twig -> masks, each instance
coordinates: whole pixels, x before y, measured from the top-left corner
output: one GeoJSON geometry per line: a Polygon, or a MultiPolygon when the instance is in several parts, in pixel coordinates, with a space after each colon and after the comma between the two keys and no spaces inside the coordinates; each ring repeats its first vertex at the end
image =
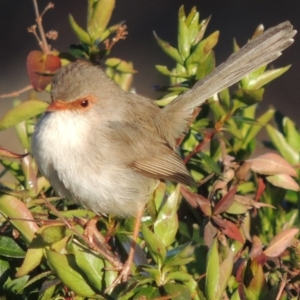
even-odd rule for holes
{"type": "Polygon", "coordinates": [[[192,157],[203,149],[204,145],[208,142],[211,141],[214,135],[214,132],[210,133],[208,133],[206,132],[204,136],[203,141],[196,146],[190,154],[186,156],[183,160],[184,164],[187,164],[192,157]]]}
{"type": "Polygon", "coordinates": [[[4,94],[0,95],[0,98],[3,98],[16,97],[20,95],[22,93],[32,89],[34,87],[31,85],[29,85],[17,91],[11,92],[13,93],[4,94]]]}
{"type": "Polygon", "coordinates": [[[40,46],[43,51],[44,51],[43,44],[38,35],[36,31],[36,25],[32,25],[32,26],[27,28],[27,30],[28,32],[33,33],[33,34],[35,37],[37,41],[39,46],[40,46]]]}
{"type": "Polygon", "coordinates": [[[278,293],[276,297],[276,300],[280,300],[282,294],[285,287],[286,287],[287,281],[286,274],[283,274],[283,276],[282,280],[280,284],[278,293]]]}
{"type": "Polygon", "coordinates": [[[75,233],[77,237],[84,241],[91,249],[99,253],[113,266],[118,270],[121,270],[123,265],[122,264],[116,257],[111,256],[107,253],[106,249],[102,249],[97,245],[91,241],[77,230],[76,227],[72,226],[68,221],[62,214],[61,212],[57,210],[55,206],[51,204],[43,193],[41,191],[41,196],[44,200],[44,202],[50,212],[51,212],[56,216],[64,223],[66,227],[75,233]]]}
{"type": "Polygon", "coordinates": [[[124,40],[128,34],[127,27],[125,24],[122,24],[115,29],[116,33],[115,38],[114,36],[111,40],[109,39],[104,40],[105,48],[107,51],[111,51],[112,47],[120,40],[124,40]]]}
{"type": "Polygon", "coordinates": [[[44,9],[40,16],[42,18],[47,11],[48,10],[54,8],[54,4],[51,2],[48,3],[48,4],[44,9]]]}
{"type": "Polygon", "coordinates": [[[50,52],[49,46],[47,42],[44,30],[42,24],[42,16],[46,10],[47,10],[52,7],[49,7],[49,3],[48,5],[43,12],[43,14],[41,15],[39,14],[38,3],[37,5],[37,0],[33,0],[34,8],[35,9],[36,21],[40,35],[42,42],[42,44],[40,45],[42,49],[45,54],[49,54],[50,52]]]}

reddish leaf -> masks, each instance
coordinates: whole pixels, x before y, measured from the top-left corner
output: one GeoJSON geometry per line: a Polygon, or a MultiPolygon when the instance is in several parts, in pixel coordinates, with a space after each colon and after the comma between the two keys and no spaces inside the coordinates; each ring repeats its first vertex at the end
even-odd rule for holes
{"type": "Polygon", "coordinates": [[[267,207],[275,209],[275,207],[267,203],[257,202],[254,200],[246,196],[239,195],[235,195],[233,200],[243,205],[249,209],[253,208],[253,207],[258,209],[262,207],[267,207]]]}
{"type": "Polygon", "coordinates": [[[285,230],[280,233],[273,238],[270,242],[268,246],[264,251],[264,254],[269,257],[276,257],[280,255],[286,248],[290,246],[292,240],[299,231],[299,229],[297,228],[293,228],[291,229],[285,230]]]}
{"type": "Polygon", "coordinates": [[[23,158],[28,155],[28,153],[24,154],[18,154],[10,151],[1,147],[0,148],[0,157],[3,158],[19,159],[23,158]]]}
{"type": "Polygon", "coordinates": [[[262,267],[267,261],[268,260],[266,255],[264,254],[266,253],[261,252],[263,253],[261,253],[252,260],[256,260],[258,264],[260,264],[262,267]]]}
{"type": "Polygon", "coordinates": [[[51,54],[46,54],[40,51],[35,50],[30,52],[27,58],[27,69],[31,83],[36,91],[43,91],[46,87],[52,80],[53,75],[59,70],[61,66],[61,62],[59,57],[51,54]]]}
{"type": "Polygon", "coordinates": [[[247,162],[251,162],[251,168],[254,172],[265,175],[269,175],[284,174],[292,176],[297,177],[297,174],[293,167],[283,158],[277,154],[275,153],[267,153],[265,154],[257,157],[253,159],[247,160],[247,162]]]}
{"type": "Polygon", "coordinates": [[[193,193],[183,186],[181,186],[181,192],[184,197],[187,201],[192,207],[196,208],[199,206],[201,210],[205,215],[210,216],[211,214],[211,205],[209,200],[208,200],[204,197],[198,194],[193,193]]]}
{"type": "Polygon", "coordinates": [[[234,200],[234,196],[235,196],[237,190],[237,186],[235,186],[217,203],[214,209],[214,213],[212,214],[216,215],[221,213],[227,210],[232,204],[234,200]]]}
{"type": "Polygon", "coordinates": [[[266,187],[266,185],[263,178],[261,177],[259,177],[258,180],[258,185],[255,197],[255,201],[257,202],[260,198],[266,187]]]}
{"type": "Polygon", "coordinates": [[[239,283],[243,281],[243,278],[244,270],[247,264],[247,260],[244,258],[239,257],[235,262],[233,267],[233,271],[232,272],[235,277],[236,281],[239,283]]]}
{"type": "Polygon", "coordinates": [[[245,243],[244,238],[238,228],[237,225],[229,221],[216,216],[213,216],[212,218],[214,222],[218,225],[223,233],[229,237],[242,243],[243,245],[244,241],[245,243]]]}

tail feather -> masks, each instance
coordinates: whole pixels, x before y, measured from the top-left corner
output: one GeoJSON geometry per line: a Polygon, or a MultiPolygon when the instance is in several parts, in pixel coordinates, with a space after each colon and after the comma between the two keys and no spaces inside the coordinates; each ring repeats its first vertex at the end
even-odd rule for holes
{"type": "Polygon", "coordinates": [[[281,55],[282,51],[293,43],[293,37],[296,33],[289,21],[287,21],[269,29],[229,57],[227,61],[220,65],[211,73],[201,81],[197,82],[191,90],[181,95],[163,109],[166,117],[172,124],[173,132],[173,136],[167,139],[171,141],[179,137],[186,128],[188,120],[195,108],[203,103],[208,98],[237,82],[251,72],[271,62],[281,55]]]}

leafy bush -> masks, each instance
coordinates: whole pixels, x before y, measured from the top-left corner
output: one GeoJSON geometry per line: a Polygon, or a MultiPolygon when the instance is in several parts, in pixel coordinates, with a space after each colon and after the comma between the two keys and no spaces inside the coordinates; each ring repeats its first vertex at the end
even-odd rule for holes
{"type": "MultiPolygon", "coordinates": [[[[299,163],[300,133],[292,120],[271,109],[257,117],[256,107],[263,99],[265,85],[288,70],[289,66],[284,68],[268,70],[264,66],[245,77],[233,91],[226,89],[213,97],[195,113],[188,134],[178,143],[180,153],[199,187],[192,189],[162,181],[147,205],[136,250],[135,261],[129,281],[118,285],[113,289],[109,288],[118,274],[109,261],[87,246],[83,228],[88,220],[96,216],[93,212],[79,208],[67,199],[57,197],[46,179],[39,175],[36,164],[30,155],[19,155],[0,147],[1,165],[16,178],[14,182],[0,184],[0,214],[1,218],[0,263],[1,299],[207,299],[298,299],[300,292],[300,242],[294,237],[298,234],[299,218],[299,163]],[[266,152],[258,157],[255,152],[258,133],[265,128],[271,140],[265,142],[266,152]]],[[[70,14],[69,22],[80,43],[71,46],[69,54],[52,51],[47,40],[57,37],[53,30],[45,35],[39,17],[37,26],[29,28],[40,40],[41,50],[29,52],[27,63],[31,84],[36,91],[48,90],[52,76],[60,67],[77,58],[85,58],[95,63],[100,62],[105,66],[107,75],[117,82],[124,90],[129,91],[135,71],[132,64],[117,58],[107,58],[112,47],[127,35],[127,27],[122,23],[107,27],[115,4],[114,0],[88,0],[88,29],[81,28],[70,14]]],[[[174,60],[174,67],[171,71],[165,66],[157,65],[156,70],[170,78],[170,86],[159,88],[165,95],[156,102],[161,106],[166,105],[179,94],[191,88],[196,81],[203,78],[215,68],[214,48],[218,41],[218,30],[206,38],[205,32],[210,19],[200,21],[195,7],[187,15],[181,6],[178,16],[178,43],[177,48],[155,35],[156,42],[166,54],[174,60]]],[[[14,101],[14,107],[0,119],[0,130],[14,127],[24,148],[30,152],[30,140],[36,121],[48,105],[31,92],[26,102],[14,101]]],[[[126,260],[134,218],[120,220],[112,216],[102,217],[97,221],[100,243],[108,254],[126,260]]],[[[262,33],[259,26],[252,38],[262,33]]],[[[234,52],[240,47],[235,42],[234,52]]],[[[54,7],[50,3],[46,9],[54,7]]]]}

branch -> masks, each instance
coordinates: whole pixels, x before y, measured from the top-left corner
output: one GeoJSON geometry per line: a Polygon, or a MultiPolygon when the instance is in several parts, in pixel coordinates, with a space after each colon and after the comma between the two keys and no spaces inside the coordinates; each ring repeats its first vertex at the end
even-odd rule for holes
{"type": "Polygon", "coordinates": [[[17,91],[11,92],[13,93],[4,94],[0,95],[0,99],[3,98],[16,97],[20,95],[22,93],[32,89],[34,87],[31,85],[29,85],[17,91]]]}
{"type": "Polygon", "coordinates": [[[42,24],[42,17],[43,15],[48,9],[53,7],[53,4],[50,2],[46,7],[41,15],[39,14],[38,3],[37,5],[37,0],[33,0],[34,8],[35,9],[36,21],[40,35],[42,43],[40,46],[45,54],[49,54],[50,52],[49,46],[47,42],[44,30],[42,24]]]}

